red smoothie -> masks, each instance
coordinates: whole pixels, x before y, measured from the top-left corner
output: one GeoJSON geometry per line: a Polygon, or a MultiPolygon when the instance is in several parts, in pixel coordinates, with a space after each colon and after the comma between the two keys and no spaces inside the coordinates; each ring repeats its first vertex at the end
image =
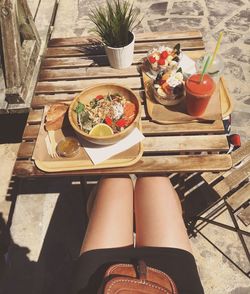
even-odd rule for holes
{"type": "Polygon", "coordinates": [[[210,99],[216,87],[216,85],[212,78],[207,74],[205,74],[201,83],[199,82],[200,80],[201,74],[194,74],[188,78],[185,84],[186,88],[186,103],[188,115],[189,114],[193,116],[200,116],[204,113],[206,109],[210,99]]]}

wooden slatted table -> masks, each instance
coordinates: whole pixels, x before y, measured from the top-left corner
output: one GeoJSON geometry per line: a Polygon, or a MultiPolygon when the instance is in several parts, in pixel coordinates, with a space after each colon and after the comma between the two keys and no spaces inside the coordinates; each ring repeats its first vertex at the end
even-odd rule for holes
{"type": "Polygon", "coordinates": [[[95,46],[95,51],[88,49],[94,40],[86,37],[78,38],[63,38],[50,40],[42,63],[39,77],[26,126],[14,169],[14,175],[21,177],[30,176],[72,175],[113,174],[133,173],[142,174],[173,172],[217,171],[230,169],[232,164],[230,155],[226,154],[228,144],[222,120],[218,120],[211,123],[201,123],[195,122],[184,124],[161,125],[151,121],[145,106],[145,96],[142,78],[138,66],[148,50],[161,44],[172,46],[179,42],[183,51],[195,60],[205,53],[201,32],[196,31],[184,33],[145,33],[136,35],[134,62],[128,69],[120,70],[114,69],[109,66],[103,49],[99,46],[95,46]],[[143,108],[142,115],[142,129],[146,138],[143,143],[144,147],[144,152],[140,161],[133,165],[128,167],[91,170],[82,170],[70,172],[46,173],[37,168],[31,158],[41,122],[44,105],[57,102],[70,101],[78,93],[82,91],[85,87],[105,82],[122,84],[133,89],[141,98],[143,108]]]}

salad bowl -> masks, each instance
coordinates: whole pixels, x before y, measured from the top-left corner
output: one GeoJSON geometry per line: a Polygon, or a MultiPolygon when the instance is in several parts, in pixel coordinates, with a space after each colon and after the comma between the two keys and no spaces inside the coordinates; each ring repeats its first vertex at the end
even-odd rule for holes
{"type": "Polygon", "coordinates": [[[114,144],[125,137],[137,126],[140,119],[141,107],[141,103],[139,99],[131,89],[118,84],[98,84],[98,85],[86,88],[78,95],[74,99],[70,105],[68,113],[69,120],[72,127],[77,134],[84,139],[95,144],[106,145],[114,144]]]}

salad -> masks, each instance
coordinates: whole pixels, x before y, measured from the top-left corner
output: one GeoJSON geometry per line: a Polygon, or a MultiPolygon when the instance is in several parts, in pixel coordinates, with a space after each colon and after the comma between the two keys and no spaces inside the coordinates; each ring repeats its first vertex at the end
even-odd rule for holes
{"type": "Polygon", "coordinates": [[[136,115],[136,105],[130,101],[129,101],[123,96],[118,93],[113,94],[103,95],[98,95],[89,102],[89,104],[84,104],[79,101],[74,111],[77,113],[77,119],[78,125],[80,129],[89,134],[94,127],[99,124],[105,124],[112,128],[114,134],[120,132],[126,128],[131,124],[134,119],[136,115]]]}

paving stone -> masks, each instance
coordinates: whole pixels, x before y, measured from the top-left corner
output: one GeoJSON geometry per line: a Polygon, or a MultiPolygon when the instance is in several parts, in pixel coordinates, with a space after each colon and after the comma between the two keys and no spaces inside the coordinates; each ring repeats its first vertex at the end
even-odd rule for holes
{"type": "Polygon", "coordinates": [[[50,193],[49,195],[41,194],[32,194],[28,195],[22,194],[18,195],[16,203],[16,208],[12,222],[11,231],[12,238],[14,243],[19,246],[28,248],[27,258],[32,261],[37,261],[39,257],[42,246],[48,227],[59,193],[50,193]]]}
{"type": "Polygon", "coordinates": [[[202,23],[202,19],[196,18],[159,18],[157,19],[148,21],[148,24],[152,32],[161,31],[183,31],[193,29],[197,29],[201,28],[202,23]]]}
{"type": "Polygon", "coordinates": [[[237,80],[246,81],[245,75],[244,74],[242,70],[242,66],[233,62],[229,61],[225,61],[225,73],[229,75],[229,74],[233,76],[233,78],[237,80]]]}
{"type": "Polygon", "coordinates": [[[12,174],[12,172],[16,158],[16,156],[20,143],[15,143],[17,144],[0,144],[0,156],[1,160],[0,175],[0,210],[3,214],[3,219],[4,217],[5,222],[7,222],[10,205],[11,202],[6,200],[7,194],[8,196],[8,191],[12,174]],[[2,203],[6,201],[6,202],[7,203],[3,204],[2,203]]]}
{"type": "MultiPolygon", "coordinates": [[[[214,248],[209,242],[200,235],[195,238],[191,239],[192,246],[200,277],[206,294],[221,294],[230,293],[235,290],[241,288],[250,290],[249,283],[249,278],[238,272],[240,271],[235,267],[233,268],[228,266],[228,263],[223,261],[221,253],[216,250],[213,250],[214,248]]],[[[224,233],[223,236],[227,237],[227,233],[224,233]]],[[[233,293],[241,294],[241,292],[235,292],[233,293]]]]}
{"type": "Polygon", "coordinates": [[[250,105],[250,97],[245,100],[244,101],[245,104],[250,105]]]}
{"type": "MultiPolygon", "coordinates": [[[[89,0],[79,0],[77,3],[77,8],[76,12],[78,16],[78,18],[82,18],[84,16],[88,15],[89,12],[91,7],[93,7],[93,1],[89,0]]],[[[97,3],[96,0],[95,3],[97,3]]],[[[100,2],[101,1],[97,2],[100,3],[100,2]]]]}
{"type": "Polygon", "coordinates": [[[249,29],[250,17],[250,9],[245,9],[247,10],[243,10],[239,13],[226,22],[225,24],[227,28],[245,32],[246,31],[249,29]]]}
{"type": "Polygon", "coordinates": [[[218,0],[205,0],[209,13],[208,19],[210,24],[211,28],[213,28],[221,22],[226,17],[232,13],[239,7],[244,5],[244,2],[240,0],[228,0],[226,3],[222,1],[218,0]],[[226,10],[225,8],[226,6],[226,10]]]}
{"type": "Polygon", "coordinates": [[[205,0],[206,4],[207,4],[207,8],[210,14],[210,15],[219,16],[224,16],[228,15],[233,12],[238,8],[244,5],[245,4],[243,1],[239,0],[229,0],[225,3],[224,1],[218,0],[205,0]]]}
{"type": "MultiPolygon", "coordinates": [[[[242,102],[242,106],[244,104],[246,105],[244,106],[249,105],[250,94],[247,92],[248,93],[243,94],[245,93],[241,93],[239,96],[238,94],[236,99],[238,103],[238,101],[242,102]]],[[[247,109],[246,107],[245,110],[247,109]]]]}
{"type": "Polygon", "coordinates": [[[155,3],[150,6],[149,7],[147,10],[145,14],[154,15],[165,15],[167,11],[168,2],[163,2],[159,3],[155,3]]]}
{"type": "Polygon", "coordinates": [[[245,112],[241,111],[241,112],[234,111],[232,114],[233,119],[235,126],[242,126],[246,125],[249,126],[250,124],[250,114],[249,112],[245,112]]]}
{"type": "Polygon", "coordinates": [[[233,47],[222,53],[222,54],[226,59],[237,60],[243,63],[250,63],[250,58],[249,54],[244,54],[244,50],[238,47],[234,47],[236,46],[233,47]]]}
{"type": "MultiPolygon", "coordinates": [[[[212,224],[210,224],[202,229],[202,233],[221,250],[224,254],[230,258],[239,266],[246,272],[250,271],[250,265],[246,256],[243,250],[243,248],[237,233],[212,224]]],[[[228,211],[223,212],[223,213],[216,217],[216,221],[227,225],[234,226],[231,218],[228,211]]],[[[224,256],[222,256],[222,262],[227,263],[229,267],[235,270],[235,266],[224,256]]],[[[246,241],[249,245],[250,241],[250,237],[246,237],[246,241]]],[[[250,232],[250,228],[245,227],[244,230],[250,232]]],[[[205,254],[202,250],[201,254],[205,254]]],[[[208,250],[204,248],[205,252],[208,250]]]]}
{"type": "Polygon", "coordinates": [[[232,291],[229,292],[229,294],[248,294],[249,292],[249,287],[238,287],[236,288],[232,291]]]}
{"type": "Polygon", "coordinates": [[[243,34],[231,31],[232,30],[230,30],[224,29],[220,30],[214,34],[215,38],[218,39],[219,35],[220,32],[223,31],[223,38],[221,44],[222,47],[223,45],[224,44],[230,44],[230,46],[233,42],[234,43],[239,40],[239,39],[243,37],[243,34]]]}
{"type": "Polygon", "coordinates": [[[199,2],[197,1],[184,1],[182,2],[176,2],[173,4],[173,8],[170,10],[170,14],[186,15],[195,16],[203,16],[204,14],[203,8],[199,2]]]}
{"type": "Polygon", "coordinates": [[[245,41],[244,39],[244,44],[250,45],[250,37],[246,37],[245,41]]]}

